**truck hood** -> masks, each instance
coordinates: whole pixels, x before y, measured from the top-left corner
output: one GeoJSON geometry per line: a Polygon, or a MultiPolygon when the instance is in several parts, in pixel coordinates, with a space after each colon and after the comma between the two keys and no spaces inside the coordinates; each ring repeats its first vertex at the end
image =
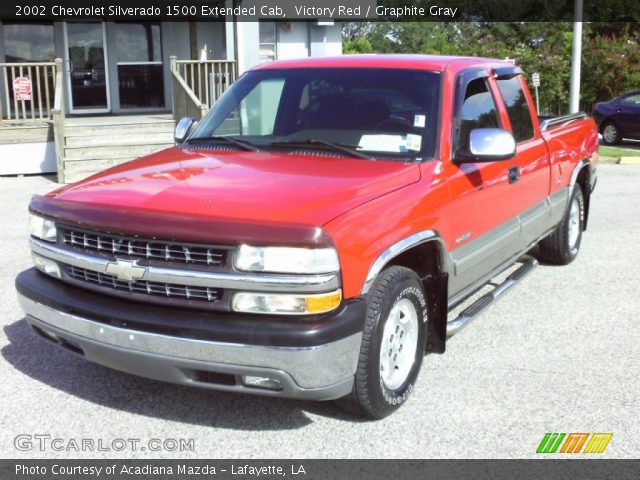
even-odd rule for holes
{"type": "MultiPolygon", "coordinates": [[[[419,165],[389,161],[370,161],[358,159],[284,153],[263,152],[215,151],[171,148],[115,167],[76,183],[61,188],[32,204],[32,208],[52,214],[57,203],[65,212],[74,212],[74,218],[82,211],[109,211],[124,215],[128,212],[158,217],[169,216],[248,224],[289,224],[319,227],[336,217],[375,198],[418,181],[420,177],[419,165]]],[[[90,224],[91,218],[84,218],[90,224]]]]}

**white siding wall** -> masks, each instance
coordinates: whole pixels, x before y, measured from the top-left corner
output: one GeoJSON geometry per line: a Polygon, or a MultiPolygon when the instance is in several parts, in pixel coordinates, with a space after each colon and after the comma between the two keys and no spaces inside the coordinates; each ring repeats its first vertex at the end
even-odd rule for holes
{"type": "Polygon", "coordinates": [[[259,54],[259,26],[258,22],[236,22],[236,36],[238,57],[237,59],[238,73],[241,74],[247,70],[260,63],[259,54]]]}
{"type": "Polygon", "coordinates": [[[309,57],[309,31],[307,23],[297,22],[277,23],[277,58],[281,60],[309,57]]]}
{"type": "Polygon", "coordinates": [[[325,31],[324,39],[325,51],[324,55],[329,56],[333,56],[342,55],[342,28],[340,24],[336,24],[332,26],[324,27],[324,33],[325,31]]]}
{"type": "MultiPolygon", "coordinates": [[[[278,22],[277,29],[277,56],[278,60],[320,56],[333,56],[342,54],[342,46],[341,25],[337,24],[325,26],[320,26],[312,22],[289,22],[284,26],[278,22]]],[[[237,35],[238,65],[240,74],[260,63],[259,52],[259,27],[257,22],[240,22],[236,23],[237,35]]]]}

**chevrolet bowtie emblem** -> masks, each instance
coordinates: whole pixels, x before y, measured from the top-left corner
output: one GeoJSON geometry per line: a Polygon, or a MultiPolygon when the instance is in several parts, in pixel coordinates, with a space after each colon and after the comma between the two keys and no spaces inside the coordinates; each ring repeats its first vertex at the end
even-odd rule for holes
{"type": "Polygon", "coordinates": [[[119,280],[129,282],[140,279],[143,279],[147,271],[147,268],[138,266],[136,261],[130,261],[119,259],[115,262],[111,262],[107,264],[105,272],[114,275],[119,280]]]}

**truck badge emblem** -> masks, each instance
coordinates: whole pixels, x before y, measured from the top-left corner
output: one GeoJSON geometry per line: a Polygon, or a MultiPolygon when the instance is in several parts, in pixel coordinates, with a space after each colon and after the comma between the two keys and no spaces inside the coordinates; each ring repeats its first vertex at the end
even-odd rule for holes
{"type": "Polygon", "coordinates": [[[454,240],[456,244],[458,244],[463,242],[471,237],[471,232],[466,232],[454,240]]]}
{"type": "Polygon", "coordinates": [[[130,261],[118,259],[114,262],[109,262],[106,267],[105,272],[114,275],[119,280],[129,282],[144,278],[148,268],[138,266],[136,261],[130,261]]]}

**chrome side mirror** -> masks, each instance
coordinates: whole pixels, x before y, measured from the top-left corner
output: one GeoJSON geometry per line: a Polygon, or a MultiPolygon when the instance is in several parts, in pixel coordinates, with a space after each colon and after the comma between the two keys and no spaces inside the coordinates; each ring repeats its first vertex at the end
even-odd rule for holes
{"type": "Polygon", "coordinates": [[[195,126],[197,122],[194,118],[188,117],[183,117],[177,124],[175,128],[174,136],[174,140],[176,144],[182,143],[188,136],[191,131],[195,126]]]}
{"type": "Polygon", "coordinates": [[[469,141],[469,150],[456,153],[456,161],[459,163],[484,162],[506,160],[514,157],[516,153],[516,145],[515,140],[512,134],[505,130],[497,128],[481,128],[470,131],[469,141]]]}

